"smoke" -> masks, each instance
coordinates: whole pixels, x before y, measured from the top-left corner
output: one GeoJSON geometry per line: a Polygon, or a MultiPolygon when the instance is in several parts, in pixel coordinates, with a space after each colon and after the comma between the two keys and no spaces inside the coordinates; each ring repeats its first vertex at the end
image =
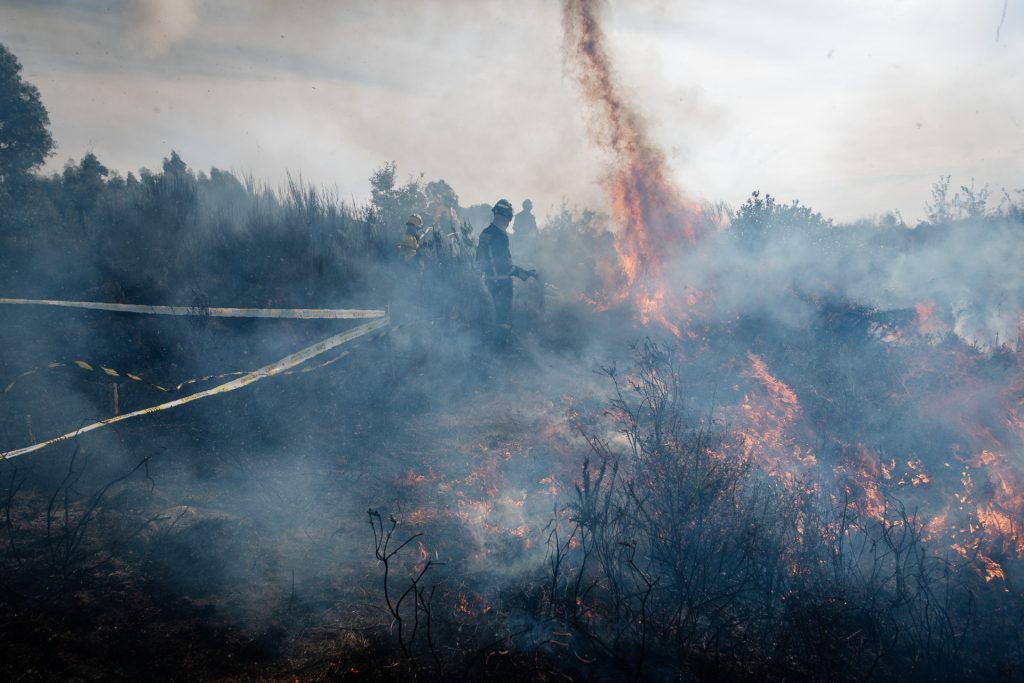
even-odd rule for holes
{"type": "Polygon", "coordinates": [[[675,183],[665,155],[652,138],[646,123],[617,80],[601,21],[605,3],[595,0],[567,0],[562,5],[564,67],[578,82],[587,110],[590,137],[609,159],[610,168],[602,181],[610,199],[618,263],[604,264],[605,288],[599,304],[604,307],[630,301],[643,323],[656,322],[678,333],[694,305],[705,294],[715,300],[700,307],[703,317],[721,321],[737,315],[766,314],[786,326],[806,325],[821,298],[838,298],[885,310],[908,310],[923,301],[936,301],[947,326],[965,339],[990,346],[998,340],[1016,340],[1024,285],[1014,263],[1019,257],[1011,225],[978,219],[976,228],[949,230],[878,229],[867,223],[846,227],[801,224],[800,211],[758,218],[773,223],[758,235],[713,229],[711,217],[675,183]]]}
{"type": "MultiPolygon", "coordinates": [[[[551,279],[561,274],[562,297],[525,326],[517,354],[492,354],[486,347],[487,301],[471,262],[472,236],[465,236],[455,266],[439,257],[420,271],[394,258],[402,218],[414,209],[442,225],[415,183],[380,191],[392,204],[350,208],[298,182],[282,200],[220,172],[185,174],[168,161],[163,176],[112,182],[95,208],[68,214],[66,234],[55,240],[28,216],[23,234],[54,243],[29,268],[39,296],[123,297],[131,301],[188,304],[194,290],[207,291],[215,305],[390,306],[396,326],[388,343],[353,351],[333,366],[264,383],[187,408],[83,444],[126,465],[147,449],[167,452],[164,462],[154,462],[156,534],[164,534],[151,568],[171,591],[213,601],[234,593],[224,612],[290,613],[296,601],[343,604],[371,581],[366,505],[382,506],[402,521],[402,532],[425,531],[420,554],[451,565],[441,587],[472,581],[500,599],[503,582],[527,577],[543,551],[544,526],[576,480],[581,431],[626,454],[626,436],[584,414],[599,414],[610,388],[590,367],[620,357],[633,336],[659,334],[656,326],[638,331],[635,318],[664,325],[681,337],[695,307],[716,330],[717,354],[693,355],[687,372],[736,415],[759,407],[756,391],[782,397],[792,413],[768,414],[750,440],[776,436],[786,447],[817,448],[818,439],[795,434],[804,427],[832,445],[855,434],[903,459],[901,430],[923,434],[900,420],[875,418],[865,388],[880,387],[876,405],[892,406],[902,378],[875,363],[890,353],[873,336],[828,349],[808,329],[834,341],[835,330],[821,331],[824,299],[858,302],[885,310],[931,310],[964,337],[1000,329],[1001,313],[1021,309],[1020,244],[1009,225],[980,220],[963,230],[845,229],[784,215],[754,229],[710,230],[706,212],[673,181],[669,164],[616,78],[600,23],[600,3],[568,0],[563,6],[565,68],[577,78],[589,110],[591,137],[610,159],[603,185],[612,199],[615,246],[601,253],[602,239],[584,230],[544,231],[551,279]],[[588,249],[604,272],[602,307],[627,304],[599,316],[573,299],[569,283],[587,272],[574,258],[588,249]],[[736,319],[753,319],[756,323],[730,337],[736,319]],[[829,378],[817,384],[808,367],[829,378]]],[[[161,381],[257,367],[335,332],[322,326],[243,321],[117,321],[83,313],[76,325],[26,313],[4,328],[4,366],[12,371],[53,359],[90,358],[161,381]]],[[[67,379],[72,389],[37,432],[61,433],[69,419],[109,416],[109,387],[67,379]]],[[[146,5],[140,32],[163,31],[165,50],[188,35],[197,7],[188,3],[165,10],[146,5]]],[[[4,438],[23,424],[21,410],[43,411],[50,391],[21,386],[8,396],[4,438]]],[[[986,415],[994,386],[952,392],[940,415],[986,415]]],[[[121,411],[157,402],[141,388],[121,396],[121,411]]],[[[936,436],[932,459],[924,446],[910,448],[934,468],[947,445],[936,436]]],[[[925,412],[937,392],[929,388],[914,397],[914,408],[925,412]]],[[[419,134],[420,122],[410,118],[405,135],[419,134]]]]}
{"type": "MultiPolygon", "coordinates": [[[[695,385],[716,376],[724,386],[729,367],[757,366],[741,378],[760,376],[768,391],[787,397],[765,410],[768,420],[754,423],[755,440],[771,445],[764,459],[774,471],[773,459],[816,468],[811,476],[822,482],[852,471],[866,501],[877,498],[879,462],[904,458],[900,445],[905,433],[917,434],[919,459],[905,460],[910,470],[941,471],[941,456],[984,467],[989,480],[1016,491],[1019,465],[995,466],[1020,439],[1014,427],[1019,391],[1012,373],[1001,367],[985,378],[965,349],[1009,354],[1022,337],[1024,282],[1018,265],[1024,257],[1014,213],[987,210],[988,189],[964,188],[948,203],[943,180],[932,193],[941,208],[934,220],[912,231],[895,218],[842,227],[798,204],[782,204],[756,195],[736,213],[729,229],[712,231],[697,208],[671,183],[664,157],[651,141],[638,112],[622,94],[614,74],[599,21],[600,4],[580,1],[563,4],[566,65],[578,80],[590,109],[592,137],[613,159],[605,182],[611,196],[621,280],[605,279],[606,297],[613,303],[628,302],[642,323],[655,322],[695,344],[683,344],[695,385]],[[914,372],[930,378],[956,375],[956,383],[940,393],[932,387],[914,387],[914,372]],[[871,409],[885,400],[888,419],[879,419],[871,409]],[[834,401],[845,395],[859,396],[836,411],[834,401]],[[965,459],[957,451],[964,442],[972,453],[965,459]],[[905,366],[889,366],[897,356],[905,366]],[[938,349],[939,339],[952,351],[938,349]],[[806,402],[808,419],[800,417],[806,402]]],[[[922,497],[922,507],[939,518],[947,497],[962,481],[939,476],[922,497]]],[[[741,435],[758,410],[747,395],[723,411],[741,435]]],[[[1021,507],[1014,497],[995,503],[1001,514],[1019,515],[1021,507]]],[[[912,473],[900,481],[917,481],[912,473]]]]}
{"type": "Polygon", "coordinates": [[[1000,39],[1001,35],[1001,31],[1003,26],[1005,22],[1007,12],[1008,4],[1008,0],[1004,0],[1000,19],[996,31],[995,42],[998,43],[1000,39]]]}
{"type": "Polygon", "coordinates": [[[197,0],[134,0],[128,9],[131,20],[130,34],[133,41],[145,50],[149,56],[158,56],[164,54],[174,45],[186,39],[199,24],[199,5],[197,0]]]}
{"type": "Polygon", "coordinates": [[[685,197],[674,183],[664,153],[653,143],[640,115],[623,96],[614,74],[599,21],[601,4],[590,0],[566,0],[563,5],[564,57],[567,71],[576,77],[590,112],[590,132],[594,142],[611,155],[611,168],[603,182],[610,196],[613,216],[617,229],[616,247],[619,257],[616,274],[622,282],[609,281],[606,291],[610,303],[618,303],[629,297],[641,301],[659,300],[664,294],[657,289],[664,261],[685,246],[696,243],[701,217],[699,208],[685,197]]]}

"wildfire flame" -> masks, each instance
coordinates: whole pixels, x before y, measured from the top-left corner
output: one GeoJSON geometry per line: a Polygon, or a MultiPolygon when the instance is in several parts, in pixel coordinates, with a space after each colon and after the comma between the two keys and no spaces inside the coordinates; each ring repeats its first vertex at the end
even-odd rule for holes
{"type": "Polygon", "coordinates": [[[430,553],[422,542],[418,542],[418,561],[415,566],[415,572],[423,572],[430,560],[430,553]]]}
{"type": "Polygon", "coordinates": [[[936,304],[932,301],[925,301],[915,304],[915,310],[917,317],[917,328],[919,333],[926,336],[943,334],[949,331],[950,327],[936,314],[936,304]]]}
{"type": "Polygon", "coordinates": [[[621,94],[614,76],[597,14],[598,3],[591,0],[565,0],[563,4],[564,54],[567,68],[579,82],[585,99],[592,109],[591,134],[597,144],[612,154],[612,169],[604,180],[610,198],[612,217],[616,225],[615,248],[618,260],[614,267],[605,267],[605,292],[598,306],[605,308],[631,300],[643,324],[659,323],[680,337],[678,322],[687,319],[687,307],[695,304],[698,298],[696,291],[673,287],[666,279],[667,262],[684,248],[696,244],[703,211],[699,205],[685,197],[673,181],[664,153],[652,143],[640,117],[621,94]]]}
{"type": "Polygon", "coordinates": [[[790,482],[807,468],[816,464],[816,458],[813,452],[800,446],[793,432],[803,416],[797,396],[790,387],[770,373],[764,360],[760,356],[748,353],[749,367],[743,375],[757,381],[761,391],[746,393],[740,407],[742,411],[736,422],[742,458],[755,460],[770,473],[790,482]]]}
{"type": "MultiPolygon", "coordinates": [[[[885,524],[899,524],[888,507],[888,492],[897,488],[924,506],[921,517],[924,533],[975,563],[986,580],[1005,580],[1002,557],[1024,557],[1024,476],[1014,458],[1024,440],[1024,379],[994,392],[980,372],[967,373],[978,366],[978,359],[965,355],[950,364],[958,376],[954,391],[935,392],[934,386],[949,386],[940,345],[933,342],[955,329],[954,317],[947,304],[925,299],[915,305],[917,333],[928,341],[922,353],[908,361],[900,400],[914,400],[920,410],[956,428],[964,435],[963,451],[955,457],[965,467],[959,479],[930,461],[929,467],[914,453],[888,453],[880,444],[843,443],[833,434],[817,434],[818,429],[804,413],[793,389],[770,373],[763,358],[750,352],[743,376],[752,381],[732,416],[738,441],[721,455],[756,462],[768,472],[794,486],[803,481],[829,482],[850,496],[866,519],[885,524]],[[996,406],[1006,411],[1005,425],[991,428],[963,406],[996,406]]],[[[589,132],[594,142],[611,157],[604,180],[615,228],[614,253],[598,264],[605,290],[593,303],[601,310],[627,303],[643,325],[657,323],[679,337],[695,338],[693,314],[714,295],[684,286],[678,265],[686,252],[694,250],[710,222],[700,206],[676,185],[664,153],[654,144],[636,109],[625,99],[614,73],[600,20],[601,0],[562,0],[563,50],[566,71],[577,80],[589,113],[589,132]]],[[[1024,317],[1018,319],[1017,377],[1024,345],[1024,317]]],[[[917,343],[895,334],[881,341],[904,345],[917,343]]]]}

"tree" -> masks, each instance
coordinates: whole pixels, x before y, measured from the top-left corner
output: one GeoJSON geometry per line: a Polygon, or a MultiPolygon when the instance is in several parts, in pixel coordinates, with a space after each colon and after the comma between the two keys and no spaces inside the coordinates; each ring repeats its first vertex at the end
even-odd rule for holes
{"type": "Polygon", "coordinates": [[[796,235],[809,242],[819,243],[826,239],[832,227],[832,221],[795,200],[788,204],[778,203],[772,195],[766,193],[762,199],[760,191],[755,191],[732,217],[731,229],[745,247],[754,249],[763,247],[770,239],[796,235]]]}
{"type": "Polygon", "coordinates": [[[948,196],[950,175],[940,176],[939,180],[933,184],[931,192],[932,198],[932,202],[925,205],[925,209],[927,221],[934,225],[948,223],[952,218],[952,206],[948,196]]]}
{"type": "Polygon", "coordinates": [[[81,160],[77,167],[70,159],[65,166],[62,176],[66,199],[70,208],[74,211],[80,225],[84,226],[86,214],[92,210],[104,188],[105,179],[109,176],[109,169],[100,162],[93,152],[88,152],[81,160]]]}
{"type": "Polygon", "coordinates": [[[38,90],[35,86],[22,80],[20,73],[22,66],[20,62],[4,45],[0,44],[0,183],[6,182],[39,166],[53,151],[54,143],[48,128],[50,122],[48,113],[41,101],[38,90]]]}

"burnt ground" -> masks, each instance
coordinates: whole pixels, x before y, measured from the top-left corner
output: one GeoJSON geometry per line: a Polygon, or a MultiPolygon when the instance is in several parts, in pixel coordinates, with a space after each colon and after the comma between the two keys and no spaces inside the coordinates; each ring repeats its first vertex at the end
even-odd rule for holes
{"type": "MultiPolygon", "coordinates": [[[[5,561],[0,596],[0,673],[5,680],[401,680],[409,671],[396,644],[396,623],[385,606],[383,565],[376,559],[368,509],[395,519],[397,540],[421,534],[391,561],[391,590],[402,589],[431,561],[422,583],[437,590],[431,605],[436,617],[460,624],[456,642],[438,642],[438,651],[460,654],[466,671],[501,672],[503,634],[510,628],[508,596],[529,594],[520,583],[543,569],[547,527],[586,447],[573,433],[579,406],[561,387],[598,381],[586,361],[562,362],[557,370],[523,353],[502,360],[473,358],[431,366],[407,339],[398,338],[384,373],[380,361],[390,349],[380,340],[367,342],[336,364],[306,375],[272,379],[239,392],[137,420],[4,464],[5,561]]],[[[68,405],[69,397],[55,394],[47,406],[21,403],[42,414],[68,405]]],[[[105,407],[110,387],[99,382],[91,388],[97,413],[105,407]]],[[[8,435],[23,425],[19,418],[8,419],[8,435]]],[[[71,371],[63,378],[74,385],[81,378],[71,371]]],[[[135,385],[122,389],[121,400],[130,398],[135,385]]]]}
{"type": "MultiPolygon", "coordinates": [[[[865,547],[890,549],[832,579],[832,546],[792,534],[794,492],[753,476],[746,496],[706,497],[707,523],[695,526],[679,492],[704,481],[673,470],[640,470],[641,502],[654,501],[653,514],[629,508],[631,488],[597,490],[602,450],[630,453],[622,435],[624,411],[649,406],[645,424],[631,423],[648,463],[691,463],[663,455],[712,452],[714,440],[689,450],[684,421],[717,402],[713,424],[757,431],[752,438],[788,452],[808,423],[839,440],[884,447],[895,419],[907,433],[892,446],[946,454],[954,437],[899,402],[920,383],[948,376],[942,362],[894,394],[896,354],[913,354],[915,347],[884,344],[830,320],[812,336],[754,325],[755,334],[712,330],[692,341],[690,360],[641,344],[655,364],[630,367],[632,324],[595,314],[587,320],[595,345],[580,344],[579,325],[538,324],[509,354],[495,354],[461,322],[401,322],[389,339],[366,339],[298,373],[131,421],[0,464],[0,673],[4,680],[195,680],[240,681],[427,680],[924,680],[1019,679],[1022,647],[1016,561],[1006,561],[1007,580],[986,579],[976,558],[950,559],[948,547],[887,532],[915,526],[904,517],[861,526],[865,547]],[[632,557],[642,536],[652,552],[667,552],[666,564],[693,572],[709,586],[677,609],[669,579],[635,570],[632,557]],[[690,635],[654,609],[694,612],[690,635]],[[599,499],[625,508],[607,522],[594,517],[599,499]],[[783,381],[751,374],[757,352],[783,381]],[[619,395],[600,370],[619,360],[619,395]],[[747,518],[746,500],[759,501],[763,515],[747,518]],[[807,419],[797,416],[786,385],[792,386],[807,419]],[[668,589],[647,601],[656,580],[668,589]],[[832,396],[853,397],[845,406],[833,406],[832,396]],[[754,597],[735,604],[737,589],[754,597]]],[[[164,402],[181,379],[257,367],[332,334],[337,328],[226,323],[192,330],[187,321],[109,323],[89,313],[70,325],[12,320],[0,333],[7,349],[0,433],[6,448],[30,444],[111,412],[115,383],[121,412],[164,402]],[[36,346],[19,341],[27,331],[48,341],[36,346]],[[90,356],[97,347],[113,349],[103,360],[90,356]],[[124,380],[131,368],[150,384],[124,380]],[[122,371],[117,379],[102,372],[100,363],[122,371]]],[[[852,483],[886,485],[894,516],[928,502],[905,475],[853,471],[852,483]]],[[[938,492],[958,492],[959,474],[925,463],[938,492]]],[[[820,460],[842,476],[849,451],[815,447],[820,460]]],[[[1014,370],[992,360],[976,367],[1002,377],[1014,370]]],[[[928,352],[942,360],[945,347],[927,345],[928,352]]]]}

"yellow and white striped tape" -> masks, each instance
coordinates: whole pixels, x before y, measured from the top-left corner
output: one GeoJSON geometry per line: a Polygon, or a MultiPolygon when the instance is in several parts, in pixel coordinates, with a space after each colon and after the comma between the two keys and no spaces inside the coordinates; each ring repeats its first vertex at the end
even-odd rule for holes
{"type": "MultiPolygon", "coordinates": [[[[9,393],[20,380],[46,370],[53,370],[61,368],[76,367],[86,371],[94,372],[98,369],[106,376],[114,378],[126,378],[139,383],[145,384],[162,392],[172,391],[160,385],[149,382],[136,374],[130,372],[120,371],[100,364],[91,364],[84,360],[78,359],[68,362],[61,362],[57,361],[49,363],[43,368],[38,367],[21,373],[4,386],[3,393],[9,393]]],[[[179,391],[184,384],[202,380],[196,379],[185,382],[178,386],[179,391]]],[[[211,379],[215,377],[211,376],[201,379],[211,379]]],[[[233,374],[245,374],[243,373],[229,373],[233,374]]]]}
{"type": "MultiPolygon", "coordinates": [[[[220,379],[245,375],[250,371],[236,371],[206,375],[189,379],[181,382],[176,385],[167,387],[145,380],[136,373],[116,370],[117,369],[79,359],[69,362],[51,362],[43,368],[35,368],[21,373],[4,386],[3,393],[9,393],[21,380],[46,370],[75,367],[91,372],[100,371],[108,377],[116,379],[128,379],[145,385],[162,392],[177,392],[190,385],[220,379]]],[[[284,372],[283,376],[298,373],[307,373],[333,364],[350,352],[346,351],[335,357],[313,366],[307,366],[299,370],[284,372]]]]}
{"type": "Polygon", "coordinates": [[[265,309],[212,307],[206,308],[154,305],[142,305],[73,301],[33,299],[0,298],[0,304],[55,306],[130,313],[182,316],[237,317],[260,318],[316,319],[365,319],[380,318],[386,316],[386,311],[374,309],[282,309],[269,308],[265,309]]]}
{"type": "Polygon", "coordinates": [[[330,350],[358,338],[388,326],[389,318],[385,316],[330,337],[279,360],[221,385],[155,406],[108,418],[46,441],[22,448],[0,453],[0,459],[8,459],[36,451],[53,444],[69,440],[88,432],[136,417],[174,408],[204,398],[236,390],[263,379],[280,374],[330,350]]]}

